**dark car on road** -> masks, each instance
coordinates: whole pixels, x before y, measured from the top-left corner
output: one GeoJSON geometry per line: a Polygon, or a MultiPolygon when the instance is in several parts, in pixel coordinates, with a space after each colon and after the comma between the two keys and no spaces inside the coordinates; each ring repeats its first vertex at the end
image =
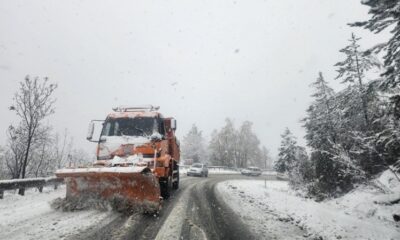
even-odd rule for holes
{"type": "Polygon", "coordinates": [[[187,173],[187,176],[195,176],[208,177],[208,169],[206,164],[198,163],[194,163],[190,168],[187,173]]]}
{"type": "Polygon", "coordinates": [[[260,176],[262,173],[261,169],[257,167],[247,167],[249,168],[242,169],[241,172],[242,175],[251,176],[260,176]]]}

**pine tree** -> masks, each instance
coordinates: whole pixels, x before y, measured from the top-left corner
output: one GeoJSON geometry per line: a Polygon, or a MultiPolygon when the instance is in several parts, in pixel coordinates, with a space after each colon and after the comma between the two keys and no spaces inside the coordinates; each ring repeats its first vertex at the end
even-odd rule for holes
{"type": "Polygon", "coordinates": [[[307,185],[315,178],[314,175],[314,170],[310,161],[309,160],[308,155],[304,147],[296,146],[295,151],[295,161],[293,162],[289,172],[288,173],[290,186],[295,189],[302,189],[307,188],[307,185]]]}
{"type": "Polygon", "coordinates": [[[192,159],[193,163],[200,162],[207,162],[206,155],[205,147],[204,143],[204,139],[202,135],[202,132],[198,130],[197,126],[193,123],[192,127],[187,134],[183,137],[182,146],[182,155],[184,159],[192,159]]]}
{"type": "Polygon", "coordinates": [[[354,114],[347,114],[351,111],[347,108],[352,105],[353,95],[347,92],[350,88],[351,92],[354,88],[349,87],[336,94],[324,79],[322,74],[320,73],[318,78],[312,85],[314,92],[312,96],[314,100],[308,109],[306,118],[303,120],[306,131],[306,137],[307,143],[311,150],[310,163],[304,165],[312,170],[306,170],[308,182],[315,182],[307,185],[310,194],[318,198],[324,198],[332,196],[351,189],[353,183],[357,181],[357,176],[360,165],[358,159],[351,159],[350,152],[354,144],[351,134],[356,124],[360,122],[353,119],[354,114]]]}
{"type": "Polygon", "coordinates": [[[238,134],[236,130],[232,121],[228,117],[225,121],[225,126],[219,131],[213,131],[212,137],[210,142],[209,147],[211,154],[213,164],[231,167],[237,167],[238,152],[237,147],[238,149],[237,138],[238,134]]]}
{"type": "Polygon", "coordinates": [[[282,140],[281,141],[281,145],[279,149],[278,159],[275,163],[274,168],[277,172],[284,173],[288,173],[291,169],[296,160],[297,143],[295,138],[287,127],[284,132],[281,136],[282,140]]]}
{"type": "Polygon", "coordinates": [[[349,24],[352,26],[357,26],[366,28],[375,33],[379,33],[386,29],[393,27],[391,31],[392,35],[388,42],[379,45],[371,50],[381,51],[385,51],[384,64],[387,70],[381,75],[385,78],[381,85],[384,89],[395,88],[399,88],[400,78],[400,59],[399,55],[400,49],[400,2],[397,0],[366,0],[361,3],[370,7],[369,13],[373,17],[366,21],[349,24]]]}
{"type": "Polygon", "coordinates": [[[334,113],[335,103],[334,104],[335,98],[334,97],[335,93],[325,80],[322,73],[320,72],[318,77],[315,82],[311,85],[315,90],[311,96],[315,99],[313,103],[307,110],[307,117],[303,120],[304,126],[307,130],[306,134],[306,138],[308,141],[308,145],[313,148],[326,150],[329,149],[332,142],[336,142],[337,135],[336,131],[337,127],[333,117],[338,115],[334,113]]]}
{"type": "Polygon", "coordinates": [[[237,163],[236,167],[242,168],[251,165],[263,167],[263,163],[261,157],[261,151],[259,147],[260,142],[257,136],[253,133],[252,128],[252,122],[248,121],[242,122],[242,124],[238,132],[237,149],[236,147],[237,157],[237,163]]]}
{"type": "Polygon", "coordinates": [[[346,55],[346,59],[343,61],[335,64],[338,68],[338,75],[335,79],[342,79],[342,83],[348,84],[352,86],[356,85],[358,87],[358,91],[357,95],[360,101],[360,107],[359,107],[362,111],[364,119],[364,130],[369,129],[370,125],[370,119],[368,111],[368,105],[369,95],[375,93],[372,91],[367,91],[365,84],[365,73],[375,67],[380,67],[378,60],[370,54],[366,54],[360,50],[360,46],[358,42],[361,38],[357,37],[352,33],[349,45],[339,51],[346,55]]]}
{"type": "Polygon", "coordinates": [[[239,129],[235,129],[233,122],[227,117],[225,126],[218,131],[214,130],[212,134],[211,140],[209,145],[211,161],[216,165],[229,166],[227,167],[243,168],[252,165],[263,167],[265,165],[262,151],[260,148],[260,142],[256,134],[252,130],[252,122],[248,121],[244,121],[239,129]]]}
{"type": "Polygon", "coordinates": [[[341,145],[344,149],[348,151],[351,158],[359,162],[360,166],[369,174],[375,174],[383,168],[375,166],[381,165],[382,160],[379,156],[376,148],[373,143],[377,132],[381,130],[383,126],[378,124],[377,120],[381,115],[376,115],[379,110],[380,100],[377,89],[374,85],[366,81],[365,74],[373,68],[380,67],[380,64],[371,53],[362,51],[358,43],[359,39],[353,33],[349,45],[340,51],[347,55],[345,60],[336,64],[339,74],[337,79],[342,79],[342,82],[347,84],[348,88],[340,92],[337,99],[343,101],[338,101],[338,109],[342,110],[345,114],[344,116],[345,124],[342,124],[342,128],[347,132],[342,132],[341,145]]]}
{"type": "Polygon", "coordinates": [[[387,29],[390,29],[391,37],[388,41],[378,45],[371,49],[370,52],[384,52],[384,61],[385,71],[381,74],[382,78],[372,83],[377,86],[384,92],[385,97],[389,95],[390,99],[388,104],[384,101],[386,113],[374,121],[385,127],[375,134],[374,140],[376,145],[376,149],[383,162],[387,164],[392,164],[400,158],[399,144],[400,140],[400,55],[400,3],[398,0],[370,0],[361,2],[370,7],[369,14],[372,16],[366,21],[349,24],[353,26],[363,27],[377,34],[387,29]]]}
{"type": "Polygon", "coordinates": [[[322,73],[320,72],[318,77],[314,83],[310,86],[315,90],[311,96],[315,99],[314,100],[308,109],[306,118],[303,120],[306,131],[306,135],[307,145],[311,148],[310,165],[311,170],[308,176],[315,177],[316,186],[310,185],[308,190],[311,195],[321,197],[321,193],[325,198],[327,192],[335,191],[338,175],[335,163],[332,157],[333,153],[333,146],[339,139],[339,134],[341,114],[336,111],[336,103],[337,99],[333,90],[325,80],[322,73]]]}

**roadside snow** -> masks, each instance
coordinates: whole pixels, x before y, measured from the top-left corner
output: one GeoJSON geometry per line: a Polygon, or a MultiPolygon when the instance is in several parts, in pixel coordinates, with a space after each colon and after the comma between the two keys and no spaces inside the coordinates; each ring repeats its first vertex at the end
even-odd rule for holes
{"type": "Polygon", "coordinates": [[[232,170],[224,169],[209,169],[209,174],[240,174],[240,172],[232,170]]]}
{"type": "Polygon", "coordinates": [[[56,198],[65,196],[65,186],[60,186],[58,190],[53,190],[50,188],[44,188],[42,194],[36,190],[30,189],[25,192],[25,196],[21,196],[10,192],[5,193],[4,199],[0,200],[0,239],[62,239],[75,234],[97,224],[112,221],[118,214],[111,212],[88,211],[64,212],[53,210],[50,206],[50,201],[56,198]]]}
{"type": "MultiPolygon", "coordinates": [[[[229,169],[223,168],[209,168],[208,171],[209,171],[209,175],[215,175],[232,174],[241,174],[240,170],[229,169]]],[[[186,165],[187,166],[180,166],[179,171],[181,176],[182,175],[186,175],[190,167],[186,165]]],[[[278,174],[274,171],[264,171],[263,170],[262,175],[275,176],[278,174]]]]}
{"type": "MultiPolygon", "coordinates": [[[[288,227],[295,225],[305,230],[304,237],[311,238],[319,235],[324,239],[375,239],[383,240],[400,239],[400,224],[393,222],[392,213],[400,213],[400,204],[390,205],[385,205],[377,203],[391,199],[399,193],[400,185],[392,180],[386,171],[375,183],[381,187],[360,186],[352,192],[340,198],[319,203],[309,199],[302,198],[289,189],[287,181],[266,181],[268,182],[253,180],[234,180],[223,182],[217,185],[217,189],[227,204],[243,218],[255,232],[261,235],[275,227],[271,225],[271,217],[275,218],[281,222],[285,222],[288,227]]],[[[289,236],[277,239],[296,239],[296,236],[289,236]]]]}
{"type": "MultiPolygon", "coordinates": [[[[215,175],[224,174],[241,174],[239,173],[241,172],[232,170],[224,169],[209,169],[209,175],[217,174],[215,175]]],[[[189,169],[189,168],[184,167],[180,167],[179,171],[180,175],[186,175],[189,169]]]]}

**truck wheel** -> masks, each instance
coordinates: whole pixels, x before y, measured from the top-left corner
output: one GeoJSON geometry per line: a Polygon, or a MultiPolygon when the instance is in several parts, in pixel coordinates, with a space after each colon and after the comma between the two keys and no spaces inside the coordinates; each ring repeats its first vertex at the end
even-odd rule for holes
{"type": "Polygon", "coordinates": [[[170,196],[170,183],[169,178],[168,178],[161,181],[160,182],[160,189],[161,197],[164,199],[168,199],[170,196]]]}
{"type": "Polygon", "coordinates": [[[179,169],[177,175],[176,181],[177,180],[176,182],[173,182],[172,188],[175,190],[177,190],[179,187],[180,176],[179,175],[179,169]]]}
{"type": "Polygon", "coordinates": [[[173,178],[174,176],[176,181],[174,183],[173,181],[172,188],[173,189],[175,190],[179,188],[180,173],[179,172],[179,166],[176,162],[176,164],[174,164],[174,169],[176,172],[177,173],[173,174],[173,178]]]}

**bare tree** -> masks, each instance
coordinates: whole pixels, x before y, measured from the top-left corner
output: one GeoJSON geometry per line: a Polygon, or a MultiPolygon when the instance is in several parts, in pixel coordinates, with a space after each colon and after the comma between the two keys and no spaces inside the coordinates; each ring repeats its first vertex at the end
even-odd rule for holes
{"type": "MultiPolygon", "coordinates": [[[[19,132],[20,141],[17,142],[17,145],[24,144],[22,161],[14,161],[20,164],[17,168],[18,171],[12,176],[15,178],[25,178],[31,151],[35,140],[38,136],[39,130],[42,126],[42,123],[45,118],[54,113],[54,107],[55,99],[51,96],[58,85],[50,83],[46,77],[42,81],[37,77],[32,80],[28,75],[20,84],[19,91],[16,92],[14,98],[14,103],[10,108],[10,110],[15,111],[17,115],[21,120],[19,125],[17,128],[19,132]]],[[[20,194],[23,194],[24,189],[20,189],[20,194]]],[[[11,128],[15,128],[11,126],[11,128]]]]}
{"type": "Polygon", "coordinates": [[[90,155],[84,150],[80,148],[78,149],[74,149],[70,151],[70,154],[68,154],[68,160],[70,165],[71,163],[71,166],[81,167],[83,166],[87,166],[95,161],[95,157],[94,155],[90,155]]]}
{"type": "Polygon", "coordinates": [[[68,130],[66,129],[65,128],[63,136],[61,136],[57,133],[54,138],[54,145],[53,147],[54,155],[53,157],[56,164],[55,167],[57,169],[61,168],[65,166],[67,160],[67,156],[71,154],[72,148],[72,139],[73,138],[69,137],[68,130]]]}
{"type": "Polygon", "coordinates": [[[41,127],[38,131],[36,135],[35,140],[31,148],[30,159],[26,176],[43,177],[47,176],[49,172],[53,171],[53,163],[52,152],[54,148],[53,145],[54,140],[51,134],[51,129],[48,125],[44,127],[41,127]]]}
{"type": "Polygon", "coordinates": [[[0,146],[0,180],[2,179],[6,179],[8,174],[7,173],[6,165],[5,150],[4,148],[0,146]]]}
{"type": "Polygon", "coordinates": [[[8,130],[7,131],[8,138],[7,149],[5,153],[5,159],[6,165],[11,176],[11,178],[18,178],[21,174],[23,158],[25,151],[26,146],[24,143],[24,138],[21,125],[17,127],[9,126],[8,130]]]}
{"type": "Polygon", "coordinates": [[[264,169],[272,169],[272,163],[273,165],[272,158],[270,156],[269,150],[264,146],[262,146],[261,151],[261,157],[262,155],[261,160],[262,160],[264,165],[263,166],[264,169]]]}

